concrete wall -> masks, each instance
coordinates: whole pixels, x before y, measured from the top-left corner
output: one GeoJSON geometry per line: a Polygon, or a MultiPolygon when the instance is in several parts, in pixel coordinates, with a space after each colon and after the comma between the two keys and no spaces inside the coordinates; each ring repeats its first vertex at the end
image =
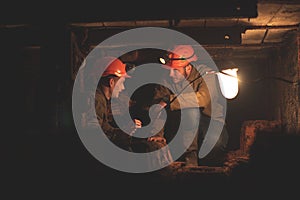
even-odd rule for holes
{"type": "Polygon", "coordinates": [[[274,51],[273,57],[275,58],[271,60],[271,65],[270,67],[274,70],[270,70],[270,75],[275,77],[279,77],[281,79],[273,79],[271,84],[274,84],[273,95],[275,99],[277,109],[276,110],[277,113],[274,113],[277,118],[281,120],[283,127],[283,131],[289,134],[299,133],[299,109],[300,105],[299,100],[299,64],[298,53],[299,49],[298,38],[298,32],[293,32],[288,35],[288,39],[285,45],[281,47],[277,47],[274,51]]]}

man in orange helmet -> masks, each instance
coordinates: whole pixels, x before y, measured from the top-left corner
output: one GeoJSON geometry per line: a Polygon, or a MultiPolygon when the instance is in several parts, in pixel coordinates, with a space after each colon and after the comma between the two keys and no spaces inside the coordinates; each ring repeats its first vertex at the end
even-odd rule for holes
{"type": "Polygon", "coordinates": [[[86,122],[88,127],[98,126],[98,122],[99,123],[103,131],[107,136],[110,140],[118,146],[126,150],[130,150],[130,145],[131,135],[135,133],[137,129],[141,127],[142,125],[141,121],[137,119],[133,119],[134,123],[130,123],[128,122],[124,123],[122,129],[119,128],[114,120],[112,112],[112,107],[114,110],[114,114],[121,115],[128,106],[124,103],[129,103],[129,99],[124,95],[119,94],[125,89],[124,84],[125,79],[130,77],[126,72],[126,65],[120,59],[113,57],[104,57],[96,61],[92,68],[93,69],[89,69],[88,78],[94,80],[90,82],[96,82],[102,70],[101,78],[98,83],[95,95],[95,99],[91,98],[89,103],[90,107],[94,105],[92,101],[96,102],[95,103],[95,108],[97,119],[96,121],[93,117],[93,113],[87,111],[86,122]],[[112,105],[111,98],[115,98],[119,100],[120,105],[112,105]],[[122,131],[123,128],[128,134],[122,131]],[[106,69],[103,71],[104,67],[106,69]]]}
{"type": "MultiPolygon", "coordinates": [[[[104,57],[97,61],[92,70],[91,69],[88,77],[97,80],[97,78],[103,69],[103,67],[107,67],[102,74],[97,87],[94,102],[95,100],[95,107],[97,118],[96,122],[92,115],[91,111],[87,117],[87,126],[92,127],[100,124],[103,131],[111,141],[119,147],[125,150],[140,153],[151,152],[160,149],[166,145],[164,138],[160,137],[139,138],[134,136],[137,130],[142,127],[142,122],[138,119],[133,119],[134,123],[127,122],[126,120],[122,121],[122,124],[117,124],[114,119],[118,114],[123,119],[122,115],[129,109],[130,103],[130,99],[128,96],[121,93],[125,88],[124,83],[125,79],[130,77],[126,72],[126,65],[120,59],[112,57],[104,57]],[[113,98],[119,101],[116,102],[110,100],[113,98]],[[111,105],[114,103],[118,105],[111,105]]],[[[167,150],[164,150],[165,154],[161,155],[157,153],[156,159],[149,160],[149,165],[155,165],[163,163],[171,163],[173,160],[170,154],[167,150]]],[[[89,105],[93,106],[92,101],[89,105]]]]}
{"type": "Polygon", "coordinates": [[[209,154],[204,159],[198,160],[198,152],[202,144],[211,121],[212,122],[219,124],[223,127],[225,114],[223,105],[217,101],[220,98],[224,98],[219,91],[219,85],[215,75],[213,74],[206,75],[205,81],[202,76],[206,72],[212,71],[211,69],[204,65],[200,65],[201,69],[195,68],[195,65],[198,58],[191,45],[177,45],[163,57],[159,59],[163,67],[167,69],[169,73],[168,77],[155,89],[154,102],[159,104],[163,107],[167,107],[168,117],[163,131],[168,143],[174,138],[176,131],[182,131],[182,144],[187,150],[179,160],[183,160],[187,166],[210,165],[220,165],[225,159],[228,140],[228,134],[225,127],[223,129],[220,137],[217,143],[209,154]],[[183,119],[183,129],[178,130],[178,126],[180,125],[180,118],[183,119]],[[216,112],[212,118],[212,105],[213,105],[216,112]],[[189,146],[187,141],[193,141],[189,146]],[[190,88],[185,87],[189,84],[190,88]],[[196,136],[192,134],[196,132],[196,136]],[[208,83],[210,87],[208,88],[208,83]]]}

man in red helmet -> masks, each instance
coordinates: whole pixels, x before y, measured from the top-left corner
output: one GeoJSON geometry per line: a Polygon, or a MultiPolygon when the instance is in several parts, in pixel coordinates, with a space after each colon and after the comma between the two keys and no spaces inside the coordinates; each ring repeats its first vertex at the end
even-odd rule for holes
{"type": "MultiPolygon", "coordinates": [[[[95,107],[97,118],[97,120],[93,119],[92,112],[87,118],[87,126],[91,127],[100,124],[103,131],[112,142],[122,149],[139,153],[151,152],[160,149],[166,145],[164,138],[160,137],[138,138],[133,136],[142,125],[142,122],[137,119],[133,119],[134,123],[126,122],[118,126],[114,120],[115,115],[122,116],[130,106],[130,98],[120,92],[125,89],[124,84],[125,79],[130,77],[126,72],[126,66],[120,59],[112,57],[105,57],[98,60],[89,74],[89,78],[95,79],[96,82],[102,68],[107,67],[102,74],[96,90],[95,99],[95,107]],[[117,103],[114,101],[117,105],[112,105],[111,98],[118,100],[117,103]],[[114,112],[114,117],[112,114],[112,108],[114,112]]],[[[163,156],[158,153],[156,159],[149,160],[149,165],[155,165],[163,163],[171,163],[173,160],[170,153],[166,149],[163,156]]],[[[91,102],[90,106],[94,106],[91,102]]]]}
{"type": "Polygon", "coordinates": [[[163,107],[167,107],[168,116],[167,121],[163,130],[168,143],[170,142],[178,130],[178,126],[180,123],[180,117],[184,122],[184,128],[179,131],[183,132],[182,144],[186,146],[186,151],[179,160],[183,160],[187,166],[210,165],[219,165],[223,163],[226,155],[226,151],[228,140],[228,134],[225,127],[223,129],[220,137],[213,149],[204,159],[198,160],[198,152],[202,144],[211,121],[212,122],[219,124],[223,127],[225,114],[224,107],[218,100],[220,98],[224,98],[219,92],[219,85],[215,74],[208,74],[204,82],[202,75],[212,70],[204,65],[200,65],[195,68],[195,63],[198,59],[192,46],[188,45],[177,45],[164,57],[160,58],[160,62],[164,65],[161,65],[168,70],[169,74],[167,78],[163,80],[162,84],[155,88],[154,103],[158,103],[163,107]],[[215,112],[216,114],[212,117],[212,105],[214,105],[215,112]],[[191,138],[192,142],[189,147],[186,141],[191,141],[191,138]],[[194,132],[197,132],[196,136],[192,139],[194,132]],[[189,89],[185,86],[191,85],[189,89]],[[197,116],[199,112],[200,109],[200,117],[197,116]],[[210,89],[208,89],[208,84],[210,85],[210,89]],[[185,112],[179,112],[183,110],[185,112]]]}
{"type": "Polygon", "coordinates": [[[131,135],[135,133],[137,129],[141,127],[142,125],[141,121],[137,119],[134,119],[134,125],[129,127],[129,122],[124,123],[122,129],[119,128],[113,118],[112,109],[114,109],[114,114],[122,115],[122,114],[129,105],[124,104],[129,102],[129,98],[125,95],[120,95],[123,90],[125,89],[124,84],[125,79],[130,77],[126,72],[126,65],[120,59],[113,57],[103,57],[95,62],[95,63],[91,69],[89,69],[88,78],[93,80],[89,82],[96,82],[102,70],[101,78],[98,83],[95,95],[95,99],[90,99],[89,105],[93,106],[93,100],[95,103],[95,109],[97,117],[97,121],[93,118],[93,114],[91,112],[87,112],[86,121],[88,127],[98,126],[98,122],[99,123],[103,131],[107,136],[110,140],[118,146],[126,150],[130,150],[130,145],[131,135]],[[119,105],[112,105],[111,98],[115,98],[119,100],[119,105]],[[121,130],[126,130],[127,134],[121,130]],[[106,69],[103,71],[104,67],[106,69]]]}

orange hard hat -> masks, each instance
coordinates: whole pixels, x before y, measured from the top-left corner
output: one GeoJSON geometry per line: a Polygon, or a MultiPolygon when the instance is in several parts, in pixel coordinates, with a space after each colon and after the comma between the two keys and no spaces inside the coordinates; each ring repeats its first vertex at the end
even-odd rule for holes
{"type": "Polygon", "coordinates": [[[102,70],[105,68],[104,72],[102,73],[101,77],[105,77],[109,75],[114,75],[118,77],[125,77],[129,78],[130,77],[126,72],[126,64],[125,64],[119,59],[115,57],[107,56],[102,58],[101,58],[98,60],[96,62],[93,69],[91,71],[92,74],[95,75],[99,75],[101,71],[102,68],[102,70]]]}
{"type": "Polygon", "coordinates": [[[165,65],[172,68],[179,68],[187,66],[190,62],[195,61],[198,59],[196,55],[192,46],[190,45],[176,45],[172,50],[171,49],[167,55],[161,58],[160,57],[160,62],[165,65]]]}

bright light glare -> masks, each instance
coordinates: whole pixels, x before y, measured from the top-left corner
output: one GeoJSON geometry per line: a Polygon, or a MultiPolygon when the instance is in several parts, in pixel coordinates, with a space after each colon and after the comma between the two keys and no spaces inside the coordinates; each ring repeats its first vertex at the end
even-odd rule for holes
{"type": "Polygon", "coordinates": [[[159,60],[162,64],[166,64],[166,62],[164,58],[159,58],[159,60]]]}
{"type": "Polygon", "coordinates": [[[223,94],[225,98],[230,99],[232,99],[237,96],[238,92],[238,81],[237,74],[238,68],[232,68],[234,69],[229,69],[223,70],[221,71],[227,74],[219,73],[221,72],[217,73],[218,78],[222,94],[223,94]],[[225,75],[228,74],[230,75],[225,75]]]}

